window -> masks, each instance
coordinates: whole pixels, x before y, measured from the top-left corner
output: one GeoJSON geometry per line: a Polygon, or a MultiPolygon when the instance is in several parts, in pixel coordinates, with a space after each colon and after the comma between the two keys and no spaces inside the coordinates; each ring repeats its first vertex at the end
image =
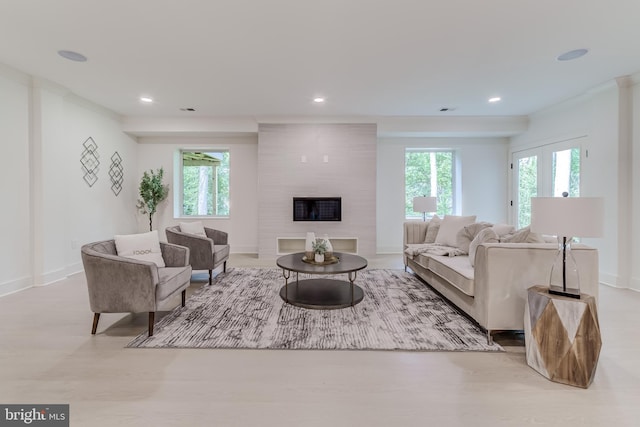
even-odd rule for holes
{"type": "Polygon", "coordinates": [[[180,157],[182,169],[182,203],[181,216],[229,216],[229,151],[218,150],[220,151],[182,151],[180,157]]]}
{"type": "Polygon", "coordinates": [[[405,219],[412,219],[422,218],[422,214],[413,211],[413,198],[418,196],[437,197],[437,214],[441,216],[454,213],[454,151],[444,151],[417,149],[407,149],[405,153],[405,219]]]}

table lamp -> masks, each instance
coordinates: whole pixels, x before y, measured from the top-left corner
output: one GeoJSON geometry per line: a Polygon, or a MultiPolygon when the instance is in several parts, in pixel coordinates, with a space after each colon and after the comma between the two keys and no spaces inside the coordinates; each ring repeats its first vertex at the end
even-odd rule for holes
{"type": "Polygon", "coordinates": [[[549,293],[580,299],[580,293],[579,274],[575,260],[571,252],[571,243],[575,237],[601,237],[603,233],[603,218],[604,204],[602,198],[590,197],[567,197],[565,192],[562,197],[537,197],[531,198],[531,231],[544,234],[557,235],[558,243],[558,252],[551,270],[549,285],[549,293]]]}
{"type": "Polygon", "coordinates": [[[432,197],[420,196],[413,198],[413,212],[419,212],[423,213],[423,221],[426,221],[426,212],[437,212],[437,197],[432,197]]]}

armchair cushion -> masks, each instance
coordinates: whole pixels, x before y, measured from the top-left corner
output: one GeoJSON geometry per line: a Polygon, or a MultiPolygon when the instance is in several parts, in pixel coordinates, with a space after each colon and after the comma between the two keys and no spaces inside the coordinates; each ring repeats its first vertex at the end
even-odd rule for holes
{"type": "Polygon", "coordinates": [[[126,235],[115,235],[115,241],[116,249],[119,256],[145,261],[149,261],[154,263],[159,267],[165,267],[165,264],[160,247],[159,239],[157,230],[146,233],[126,235]]]}

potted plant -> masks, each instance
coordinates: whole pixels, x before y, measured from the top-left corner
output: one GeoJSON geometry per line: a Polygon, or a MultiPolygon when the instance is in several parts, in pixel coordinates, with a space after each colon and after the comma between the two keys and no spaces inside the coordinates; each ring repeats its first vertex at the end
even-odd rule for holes
{"type": "Polygon", "coordinates": [[[145,171],[141,180],[139,187],[139,192],[140,198],[137,202],[137,209],[143,214],[148,214],[150,231],[152,231],[152,217],[155,213],[159,204],[167,197],[169,189],[168,185],[163,185],[163,169],[162,167],[155,172],[151,169],[149,172],[145,171]]]}
{"type": "Polygon", "coordinates": [[[325,240],[323,239],[317,239],[312,243],[313,251],[315,254],[314,258],[315,262],[320,263],[324,262],[325,258],[325,253],[327,250],[327,245],[325,240]]]}

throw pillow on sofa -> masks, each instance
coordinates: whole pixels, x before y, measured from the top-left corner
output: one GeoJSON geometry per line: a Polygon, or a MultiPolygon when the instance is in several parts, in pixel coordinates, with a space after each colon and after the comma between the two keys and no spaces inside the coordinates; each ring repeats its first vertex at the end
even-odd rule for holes
{"type": "Polygon", "coordinates": [[[488,227],[481,230],[469,245],[469,260],[472,267],[474,267],[475,263],[475,257],[478,246],[483,243],[499,243],[499,236],[492,227],[488,227]]]}
{"type": "Polygon", "coordinates": [[[476,220],[476,216],[461,216],[445,215],[441,223],[435,242],[437,244],[452,247],[456,247],[457,243],[457,235],[460,230],[467,225],[474,223],[476,220]]]}
{"type": "Polygon", "coordinates": [[[465,226],[459,231],[456,237],[456,247],[467,253],[469,252],[469,248],[470,244],[480,231],[484,229],[492,226],[492,224],[487,222],[477,222],[465,226]]]}
{"type": "Polygon", "coordinates": [[[203,237],[207,237],[205,232],[204,227],[201,221],[197,221],[193,222],[179,222],[180,231],[184,233],[196,235],[203,237]]]}
{"type": "Polygon", "coordinates": [[[515,228],[513,225],[505,224],[496,224],[492,226],[492,227],[498,236],[502,236],[508,234],[512,234],[515,232],[515,228]]]}
{"type": "Polygon", "coordinates": [[[116,251],[119,256],[130,258],[138,260],[154,262],[159,267],[165,267],[165,263],[161,252],[157,230],[145,233],[126,235],[116,235],[114,238],[116,247],[116,251]]]}
{"type": "Polygon", "coordinates": [[[530,227],[526,227],[516,231],[515,233],[502,236],[500,236],[500,242],[505,243],[545,243],[544,239],[539,233],[531,232],[530,227]]]}
{"type": "Polygon", "coordinates": [[[435,243],[435,242],[440,226],[442,220],[436,213],[431,219],[428,224],[425,238],[424,243],[435,243]]]}

